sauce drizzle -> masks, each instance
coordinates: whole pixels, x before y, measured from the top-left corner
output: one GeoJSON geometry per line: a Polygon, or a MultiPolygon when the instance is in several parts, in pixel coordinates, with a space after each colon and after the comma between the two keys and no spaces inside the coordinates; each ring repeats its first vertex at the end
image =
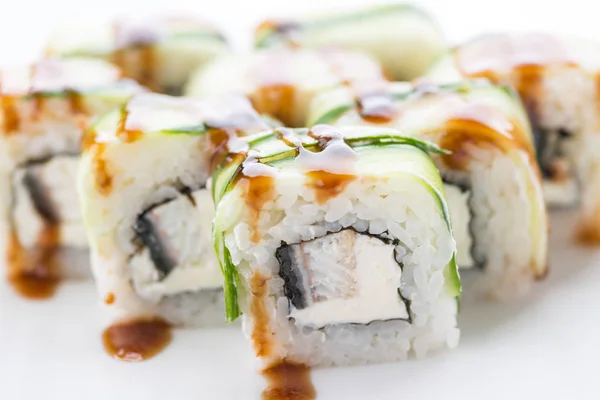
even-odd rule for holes
{"type": "Polygon", "coordinates": [[[61,280],[58,253],[60,242],[60,230],[59,223],[44,221],[34,249],[27,249],[23,247],[14,231],[10,233],[8,245],[8,279],[15,291],[25,298],[39,300],[46,299],[53,296],[61,280]]]}
{"type": "Polygon", "coordinates": [[[482,105],[469,105],[461,110],[445,123],[443,134],[440,140],[440,147],[450,151],[453,153],[441,156],[447,166],[454,169],[463,170],[467,168],[472,157],[468,151],[468,146],[472,145],[477,147],[490,146],[497,148],[504,152],[517,148],[524,150],[531,159],[532,165],[536,165],[535,158],[535,151],[526,131],[522,128],[518,122],[509,120],[497,111],[482,105]]]}
{"type": "Polygon", "coordinates": [[[158,318],[152,319],[143,319],[113,324],[104,330],[102,337],[103,344],[107,353],[113,357],[125,361],[142,361],[153,357],[162,351],[172,341],[172,335],[171,326],[163,320],[158,318]]]}
{"type": "Polygon", "coordinates": [[[127,107],[122,107],[120,113],[120,118],[116,130],[116,135],[122,142],[126,143],[130,143],[136,141],[142,137],[143,133],[141,130],[131,129],[127,129],[127,121],[129,113],[127,107]]]}
{"type": "Polygon", "coordinates": [[[275,197],[274,182],[274,178],[268,175],[252,174],[247,173],[251,169],[260,165],[255,162],[243,167],[239,175],[239,183],[244,189],[244,197],[250,213],[251,240],[255,243],[260,242],[260,234],[258,228],[260,215],[264,204],[271,200],[275,197]]]}
{"type": "MultiPolygon", "coordinates": [[[[267,381],[268,385],[262,393],[262,400],[310,400],[316,398],[316,392],[310,378],[310,368],[306,366],[281,360],[274,363],[263,370],[262,375],[267,381]]],[[[257,357],[269,357],[273,352],[273,335],[270,325],[270,316],[265,303],[268,293],[268,279],[256,270],[249,281],[251,299],[250,304],[250,314],[253,318],[252,343],[257,357]]]]}
{"type": "Polygon", "coordinates": [[[93,147],[94,154],[92,154],[94,174],[95,178],[95,185],[98,192],[105,196],[107,196],[111,193],[112,189],[112,176],[108,170],[107,163],[103,156],[106,148],[106,143],[96,143],[93,147]]]}
{"type": "Polygon", "coordinates": [[[136,23],[132,21],[123,20],[115,22],[113,26],[115,43],[112,58],[113,63],[119,67],[123,72],[124,76],[135,80],[153,91],[161,92],[161,88],[158,83],[156,73],[157,56],[155,50],[156,43],[161,39],[159,31],[154,24],[146,23],[136,23]]]}
{"type": "Polygon", "coordinates": [[[301,125],[301,121],[296,121],[295,116],[295,100],[296,90],[293,85],[285,83],[273,83],[261,85],[251,99],[252,104],[259,113],[266,113],[279,120],[286,126],[297,126],[301,125]]]}
{"type": "Polygon", "coordinates": [[[376,92],[372,93],[367,93],[360,95],[357,99],[358,110],[362,118],[366,121],[375,124],[382,124],[391,122],[396,113],[392,96],[388,93],[382,92],[376,92]]]}
{"type": "Polygon", "coordinates": [[[113,304],[115,300],[115,296],[114,293],[110,292],[108,293],[107,293],[104,299],[104,303],[108,305],[109,305],[113,304]]]}
{"type": "MultiPolygon", "coordinates": [[[[555,66],[574,68],[578,68],[571,58],[562,42],[550,35],[530,33],[522,35],[496,35],[485,41],[485,46],[475,43],[459,49],[457,53],[456,64],[462,74],[472,79],[483,78],[497,84],[502,83],[507,83],[513,86],[522,100],[531,122],[534,135],[545,135],[544,131],[540,129],[540,115],[539,104],[540,98],[544,96],[543,82],[547,69],[555,66]]],[[[564,180],[564,169],[552,165],[544,168],[544,174],[546,178],[556,182],[564,180]]],[[[545,164],[539,160],[540,166],[545,164]]]]}
{"type": "Polygon", "coordinates": [[[318,204],[325,204],[329,199],[334,198],[345,190],[346,186],[352,181],[356,179],[356,175],[346,174],[336,174],[321,170],[316,171],[310,171],[306,173],[308,180],[308,186],[314,190],[316,198],[318,204]]]}
{"type": "Polygon", "coordinates": [[[273,335],[271,331],[269,322],[270,316],[265,304],[265,301],[268,294],[268,279],[259,272],[255,271],[250,279],[249,284],[251,293],[250,310],[250,314],[253,319],[252,341],[255,353],[259,357],[268,357],[272,352],[273,348],[272,337],[273,335]]]}
{"type": "Polygon", "coordinates": [[[597,246],[600,242],[600,202],[597,203],[593,212],[592,215],[587,215],[581,218],[578,222],[577,228],[576,235],[577,242],[585,246],[597,246]]]}
{"type": "Polygon", "coordinates": [[[0,106],[2,111],[3,119],[3,130],[4,134],[9,134],[18,130],[20,126],[20,117],[16,107],[16,98],[13,96],[5,95],[0,92],[0,106]]]}
{"type": "Polygon", "coordinates": [[[68,88],[65,92],[67,97],[67,101],[69,102],[70,108],[73,114],[87,114],[87,110],[84,103],[82,95],[76,91],[68,88]]]}
{"type": "Polygon", "coordinates": [[[318,153],[310,158],[308,153],[300,154],[305,160],[309,160],[304,166],[308,171],[306,175],[308,179],[308,186],[314,190],[317,202],[323,204],[343,192],[348,184],[358,177],[352,173],[341,173],[337,170],[345,170],[349,172],[357,155],[345,142],[343,136],[330,127],[321,125],[313,127],[309,132],[308,136],[318,141],[318,153]]]}

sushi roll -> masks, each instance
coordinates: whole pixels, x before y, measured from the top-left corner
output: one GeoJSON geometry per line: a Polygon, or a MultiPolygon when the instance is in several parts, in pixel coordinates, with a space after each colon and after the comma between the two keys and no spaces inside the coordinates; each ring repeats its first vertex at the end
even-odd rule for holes
{"type": "Polygon", "coordinates": [[[54,33],[46,47],[46,53],[53,56],[70,57],[97,57],[112,62],[121,68],[125,75],[154,91],[176,95],[180,94],[192,71],[204,65],[215,57],[228,53],[229,48],[224,36],[214,27],[206,22],[190,17],[171,17],[156,18],[122,19],[102,24],[89,22],[66,26],[54,33]]]}
{"type": "Polygon", "coordinates": [[[224,57],[215,61],[192,77],[186,91],[188,96],[204,97],[227,93],[241,93],[249,97],[258,112],[267,114],[282,122],[285,126],[298,127],[305,126],[306,115],[310,102],[317,92],[340,85],[358,81],[377,81],[385,79],[380,65],[373,59],[361,53],[332,50],[323,51],[305,50],[274,49],[259,51],[247,55],[224,57]]]}
{"type": "Polygon", "coordinates": [[[218,262],[214,254],[211,231],[213,212],[212,198],[207,183],[213,168],[227,152],[230,138],[270,128],[243,97],[217,98],[207,101],[147,93],[134,97],[119,109],[106,114],[86,133],[78,183],[78,187],[86,230],[91,249],[91,263],[99,294],[104,303],[110,322],[158,318],[166,323],[175,325],[202,326],[224,321],[222,301],[222,278],[218,262]]]}
{"type": "Polygon", "coordinates": [[[431,18],[423,11],[411,5],[405,4],[390,4],[364,7],[350,11],[308,16],[298,18],[281,20],[267,20],[259,25],[255,34],[255,45],[259,48],[284,46],[314,48],[339,48],[349,50],[363,51],[378,60],[383,66],[386,72],[395,80],[411,80],[423,74],[445,50],[445,43],[442,33],[431,18]]]}
{"type": "Polygon", "coordinates": [[[534,281],[545,276],[547,272],[547,254],[548,224],[539,171],[527,116],[517,95],[512,90],[483,82],[440,86],[425,84],[392,83],[379,87],[339,89],[321,95],[314,101],[309,122],[346,126],[364,125],[393,127],[412,137],[432,141],[452,154],[435,155],[434,159],[442,177],[457,244],[458,264],[463,272],[465,295],[470,299],[487,298],[507,300],[525,295],[534,281]]]}
{"type": "Polygon", "coordinates": [[[26,297],[41,298],[51,296],[61,278],[76,278],[88,275],[87,246],[77,200],[75,178],[78,164],[82,131],[95,116],[121,104],[134,94],[145,90],[133,81],[121,79],[121,73],[117,68],[100,60],[82,58],[70,60],[47,59],[28,66],[8,68],[0,71],[0,256],[7,269],[8,278],[18,292],[26,297]]]}
{"type": "Polygon", "coordinates": [[[472,79],[487,79],[496,83],[510,85],[518,91],[526,107],[532,125],[537,156],[544,180],[544,192],[547,202],[552,206],[580,207],[581,215],[578,230],[579,237],[583,242],[600,243],[600,137],[597,133],[600,129],[600,88],[598,84],[600,75],[600,43],[590,40],[537,33],[499,34],[483,36],[455,48],[436,64],[427,77],[438,82],[449,82],[467,78],[472,79]]]}
{"type": "Polygon", "coordinates": [[[225,278],[224,291],[228,318],[232,320],[243,314],[243,323],[258,359],[267,366],[285,363],[308,366],[349,365],[406,359],[409,355],[424,356],[427,352],[457,346],[459,332],[456,326],[457,306],[460,284],[454,260],[455,246],[440,176],[428,153],[440,150],[435,146],[403,136],[394,129],[360,128],[337,128],[321,125],[309,129],[282,128],[251,137],[225,160],[213,176],[213,196],[215,201],[214,240],[225,278]]]}

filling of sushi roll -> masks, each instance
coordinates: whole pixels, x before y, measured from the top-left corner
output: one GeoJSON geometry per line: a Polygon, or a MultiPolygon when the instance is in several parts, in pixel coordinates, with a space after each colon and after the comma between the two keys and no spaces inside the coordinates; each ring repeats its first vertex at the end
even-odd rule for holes
{"type": "Polygon", "coordinates": [[[410,321],[410,302],[402,296],[399,286],[402,272],[402,256],[406,249],[393,241],[384,237],[372,236],[349,229],[325,235],[326,236],[292,245],[284,244],[276,250],[276,256],[280,265],[279,275],[284,281],[284,292],[290,303],[290,316],[298,325],[307,325],[319,328],[329,324],[346,324],[351,323],[366,324],[376,320],[385,320],[400,319],[410,321]]]}
{"type": "Polygon", "coordinates": [[[557,205],[577,205],[579,201],[581,188],[577,173],[569,154],[573,142],[574,136],[571,130],[565,127],[544,127],[540,120],[540,113],[535,107],[529,106],[530,101],[525,103],[532,125],[533,136],[537,159],[545,184],[544,190],[548,202],[557,205]]]}
{"type": "Polygon", "coordinates": [[[218,262],[213,255],[212,232],[211,222],[214,213],[210,191],[204,188],[194,190],[169,187],[162,190],[163,199],[146,209],[138,215],[132,227],[135,234],[134,244],[137,250],[131,257],[130,265],[134,287],[140,296],[147,298],[153,298],[208,289],[219,289],[223,283],[218,262]]]}

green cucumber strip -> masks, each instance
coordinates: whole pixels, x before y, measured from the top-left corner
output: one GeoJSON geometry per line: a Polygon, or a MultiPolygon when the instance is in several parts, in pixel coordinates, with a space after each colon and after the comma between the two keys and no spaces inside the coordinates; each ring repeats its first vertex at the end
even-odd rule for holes
{"type": "Polygon", "coordinates": [[[224,244],[224,234],[216,229],[213,223],[213,234],[215,251],[218,257],[222,273],[224,277],[224,286],[223,284],[225,306],[226,310],[226,322],[234,322],[241,314],[238,302],[237,287],[238,277],[237,270],[233,264],[228,250],[224,244]]]}
{"type": "MultiPolygon", "coordinates": [[[[442,149],[435,144],[410,137],[390,134],[386,134],[384,135],[379,135],[359,137],[345,138],[344,142],[352,147],[368,146],[369,145],[375,144],[383,146],[390,144],[407,144],[418,148],[428,153],[443,154],[450,154],[450,152],[442,149]]],[[[259,158],[258,161],[265,164],[286,159],[295,157],[298,153],[296,148],[290,148],[290,149],[263,157],[259,158]]],[[[317,142],[303,144],[303,147],[308,150],[312,149],[318,146],[317,142]]]]}
{"type": "MultiPolygon", "coordinates": [[[[373,18],[382,15],[388,15],[395,12],[416,12],[428,18],[430,17],[422,10],[410,4],[387,4],[373,7],[369,9],[363,9],[341,14],[315,17],[302,21],[298,22],[299,29],[303,31],[308,30],[316,30],[326,28],[331,28],[332,25],[335,25],[354,22],[358,20],[373,18]]],[[[272,42],[276,42],[281,40],[276,29],[269,28],[263,31],[259,36],[255,38],[255,47],[261,48],[268,47],[272,42]]]]}

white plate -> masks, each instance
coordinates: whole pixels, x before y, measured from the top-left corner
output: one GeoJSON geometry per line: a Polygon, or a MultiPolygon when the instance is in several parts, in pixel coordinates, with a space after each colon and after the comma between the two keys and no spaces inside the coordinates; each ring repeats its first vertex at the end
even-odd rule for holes
{"type": "MultiPolygon", "coordinates": [[[[473,305],[464,304],[460,318],[462,337],[458,350],[422,360],[362,367],[322,369],[311,372],[319,400],[398,399],[511,399],[598,398],[597,361],[600,357],[600,250],[578,248],[572,244],[570,235],[575,213],[565,212],[553,216],[551,246],[551,275],[536,286],[531,296],[518,302],[507,304],[489,303],[473,305]]],[[[17,297],[7,285],[0,286],[0,399],[179,399],[258,399],[265,383],[256,373],[254,360],[241,332],[237,327],[209,330],[177,330],[171,345],[155,358],[139,363],[127,363],[111,359],[103,350],[100,338],[102,326],[94,290],[92,284],[64,284],[52,301],[32,302],[17,297]]]]}

